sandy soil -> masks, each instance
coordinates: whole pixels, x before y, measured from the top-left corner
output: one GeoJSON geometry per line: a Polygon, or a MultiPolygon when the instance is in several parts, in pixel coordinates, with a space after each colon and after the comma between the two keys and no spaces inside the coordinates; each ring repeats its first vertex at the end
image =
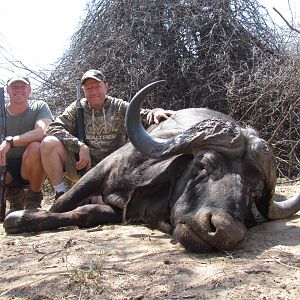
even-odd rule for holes
{"type": "MultiPolygon", "coordinates": [[[[31,234],[7,235],[0,224],[0,299],[28,299],[32,300],[55,299],[179,299],[300,299],[300,211],[293,219],[265,223],[249,230],[248,242],[244,249],[231,252],[203,254],[193,254],[185,252],[181,246],[172,244],[169,236],[158,231],[139,226],[104,226],[90,229],[66,228],[57,231],[31,234]]],[[[300,181],[289,184],[278,184],[276,195],[290,196],[299,190],[300,181]]],[[[51,205],[52,198],[47,197],[43,206],[51,205]]]]}

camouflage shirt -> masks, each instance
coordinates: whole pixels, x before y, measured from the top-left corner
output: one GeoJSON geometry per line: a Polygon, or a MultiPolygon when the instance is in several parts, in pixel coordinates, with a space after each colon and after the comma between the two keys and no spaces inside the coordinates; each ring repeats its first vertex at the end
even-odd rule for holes
{"type": "MultiPolygon", "coordinates": [[[[129,103],[120,99],[114,98],[110,96],[106,96],[106,100],[103,107],[99,110],[95,110],[90,107],[85,98],[80,100],[84,113],[84,127],[86,138],[86,142],[85,143],[89,148],[93,166],[110,154],[125,144],[127,140],[127,136],[125,126],[125,115],[129,103]]],[[[55,121],[50,124],[46,132],[47,136],[54,136],[58,138],[68,150],[73,152],[78,153],[80,147],[83,143],[77,138],[76,125],[76,100],[68,106],[62,114],[56,117],[55,121]]],[[[153,123],[153,112],[156,110],[149,110],[141,109],[141,115],[143,123],[146,127],[153,123]]]]}

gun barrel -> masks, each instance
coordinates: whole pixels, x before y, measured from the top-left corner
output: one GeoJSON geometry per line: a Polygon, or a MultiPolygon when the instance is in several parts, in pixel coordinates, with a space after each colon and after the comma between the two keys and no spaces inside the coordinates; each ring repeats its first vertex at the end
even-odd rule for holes
{"type": "MultiPolygon", "coordinates": [[[[6,166],[0,166],[0,221],[3,221],[5,217],[6,213],[6,205],[5,186],[6,166]]],[[[3,142],[6,136],[6,116],[5,105],[4,88],[0,86],[0,144],[3,142]]]]}
{"type": "Polygon", "coordinates": [[[81,80],[79,79],[77,79],[76,92],[77,90],[77,100],[80,100],[81,98],[81,94],[80,90],[81,86],[81,80]]]}

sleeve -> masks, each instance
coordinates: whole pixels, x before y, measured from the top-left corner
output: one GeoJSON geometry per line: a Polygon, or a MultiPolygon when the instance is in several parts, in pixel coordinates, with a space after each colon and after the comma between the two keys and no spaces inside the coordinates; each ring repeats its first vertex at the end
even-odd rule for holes
{"type": "MultiPolygon", "coordinates": [[[[142,123],[145,128],[147,128],[151,125],[154,124],[154,112],[160,109],[161,108],[156,108],[152,110],[148,109],[141,109],[140,114],[142,123]]],[[[122,100],[121,99],[120,106],[123,111],[124,115],[126,114],[127,109],[129,105],[129,102],[122,100]]]]}
{"type": "Polygon", "coordinates": [[[39,101],[39,107],[37,111],[36,121],[46,118],[53,120],[54,118],[50,109],[47,103],[43,101],[39,101]]]}
{"type": "Polygon", "coordinates": [[[84,144],[76,137],[76,110],[75,101],[69,105],[61,115],[57,116],[53,122],[49,125],[46,131],[46,136],[54,136],[58,138],[67,149],[73,152],[78,153],[80,146],[84,144]]]}

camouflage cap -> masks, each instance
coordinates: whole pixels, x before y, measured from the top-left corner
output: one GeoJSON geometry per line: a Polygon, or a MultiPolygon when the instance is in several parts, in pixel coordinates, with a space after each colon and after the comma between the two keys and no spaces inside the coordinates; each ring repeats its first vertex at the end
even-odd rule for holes
{"type": "Polygon", "coordinates": [[[85,73],[84,74],[81,79],[81,84],[85,84],[84,83],[85,80],[91,78],[89,79],[94,79],[100,82],[106,82],[105,76],[104,75],[101,71],[97,70],[92,70],[94,69],[90,70],[89,70],[85,73]]]}
{"type": "Polygon", "coordinates": [[[8,86],[14,82],[19,81],[21,81],[29,85],[30,85],[30,81],[28,77],[21,75],[15,74],[15,75],[8,79],[7,83],[7,87],[8,86]]]}

